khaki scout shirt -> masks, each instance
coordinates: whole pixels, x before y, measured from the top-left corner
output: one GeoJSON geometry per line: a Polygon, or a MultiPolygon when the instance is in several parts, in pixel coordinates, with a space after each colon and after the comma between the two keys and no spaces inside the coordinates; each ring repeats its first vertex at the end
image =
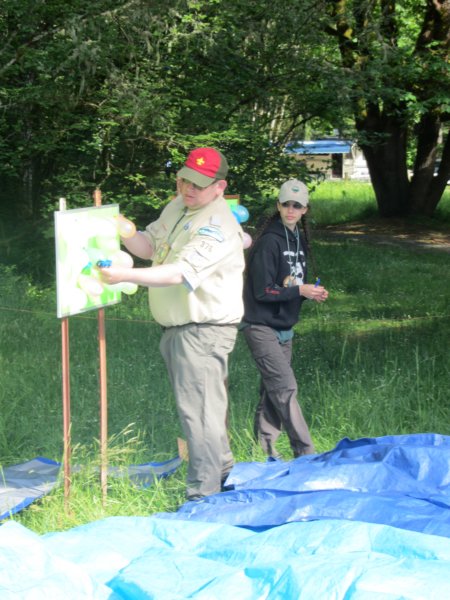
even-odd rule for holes
{"type": "Polygon", "coordinates": [[[153,265],[173,263],[180,265],[184,280],[183,284],[161,287],[149,288],[149,304],[151,313],[157,322],[166,327],[194,323],[229,324],[239,323],[243,314],[243,303],[242,296],[244,261],[243,246],[243,232],[223,197],[218,197],[210,203],[196,210],[185,208],[181,195],[165,206],[158,220],[147,226],[144,232],[155,251],[153,257],[153,265]]]}

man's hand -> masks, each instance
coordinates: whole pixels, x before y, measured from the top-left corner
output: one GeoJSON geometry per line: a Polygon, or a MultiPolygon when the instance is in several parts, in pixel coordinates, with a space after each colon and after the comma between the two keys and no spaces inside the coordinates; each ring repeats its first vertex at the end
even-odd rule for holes
{"type": "Polygon", "coordinates": [[[110,285],[125,282],[132,282],[133,276],[133,268],[117,267],[97,267],[100,274],[100,279],[105,283],[110,285]]]}

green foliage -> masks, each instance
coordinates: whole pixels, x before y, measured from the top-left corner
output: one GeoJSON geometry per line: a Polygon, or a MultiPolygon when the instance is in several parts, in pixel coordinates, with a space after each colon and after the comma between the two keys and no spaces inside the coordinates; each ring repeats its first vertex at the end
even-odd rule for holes
{"type": "MultiPolygon", "coordinates": [[[[283,2],[228,0],[111,1],[61,0],[6,2],[0,8],[0,201],[9,211],[28,219],[49,216],[60,196],[67,197],[71,206],[90,205],[94,188],[100,186],[106,200],[118,199],[125,212],[142,217],[155,214],[174,191],[174,177],[165,176],[165,163],[170,159],[176,168],[194,145],[216,145],[225,151],[232,167],[229,192],[259,198],[293,172],[281,149],[287,140],[321,133],[332,134],[337,127],[343,135],[354,136],[353,118],[356,114],[360,142],[382,147],[398,127],[406,135],[404,170],[415,165],[417,124],[427,115],[448,113],[448,68],[445,40],[435,37],[425,44],[422,19],[431,2],[374,3],[342,1],[340,14],[333,12],[336,3],[290,0],[283,2]],[[373,117],[381,115],[389,120],[381,128],[373,117]],[[360,126],[368,109],[372,110],[370,123],[360,126]]],[[[382,168],[383,180],[390,169],[382,168]]]]}
{"type": "Polygon", "coordinates": [[[72,206],[89,204],[93,189],[99,185],[106,197],[120,197],[126,210],[140,204],[151,212],[158,209],[169,193],[163,167],[168,159],[178,166],[190,148],[197,145],[215,145],[227,151],[233,169],[230,193],[257,193],[273,179],[282,179],[287,165],[280,146],[292,128],[309,119],[307,105],[337,106],[334,92],[318,83],[317,71],[322,63],[318,52],[309,42],[315,37],[306,20],[307,3],[292,3],[291,11],[268,3],[204,2],[116,2],[89,3],[79,0],[68,11],[65,2],[53,0],[27,12],[28,4],[7,2],[2,10],[5,26],[0,32],[5,49],[0,58],[0,100],[4,109],[0,126],[5,141],[0,150],[0,174],[5,182],[2,201],[9,204],[13,193],[17,199],[17,212],[24,215],[51,213],[59,196],[67,196],[72,206]],[[299,94],[298,73],[309,72],[299,94]],[[298,64],[287,67],[294,48],[298,64]],[[30,182],[28,186],[21,185],[24,177],[30,182]]]}

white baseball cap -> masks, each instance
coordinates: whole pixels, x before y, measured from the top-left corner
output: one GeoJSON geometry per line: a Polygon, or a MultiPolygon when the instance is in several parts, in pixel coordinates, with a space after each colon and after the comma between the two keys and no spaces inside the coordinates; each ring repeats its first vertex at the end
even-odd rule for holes
{"type": "Polygon", "coordinates": [[[307,187],[304,183],[296,179],[290,179],[281,185],[278,197],[278,201],[283,204],[289,201],[299,202],[303,207],[307,207],[309,203],[309,195],[307,187]]]}

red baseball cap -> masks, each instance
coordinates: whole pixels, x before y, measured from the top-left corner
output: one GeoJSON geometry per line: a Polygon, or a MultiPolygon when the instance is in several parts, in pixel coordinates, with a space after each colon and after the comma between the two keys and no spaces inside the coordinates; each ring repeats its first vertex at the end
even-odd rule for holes
{"type": "Polygon", "coordinates": [[[225,179],[228,172],[228,164],[224,155],[219,151],[214,148],[208,147],[203,148],[198,148],[190,152],[182,168],[177,173],[177,177],[185,179],[203,188],[207,187],[215,181],[225,179]]]}

